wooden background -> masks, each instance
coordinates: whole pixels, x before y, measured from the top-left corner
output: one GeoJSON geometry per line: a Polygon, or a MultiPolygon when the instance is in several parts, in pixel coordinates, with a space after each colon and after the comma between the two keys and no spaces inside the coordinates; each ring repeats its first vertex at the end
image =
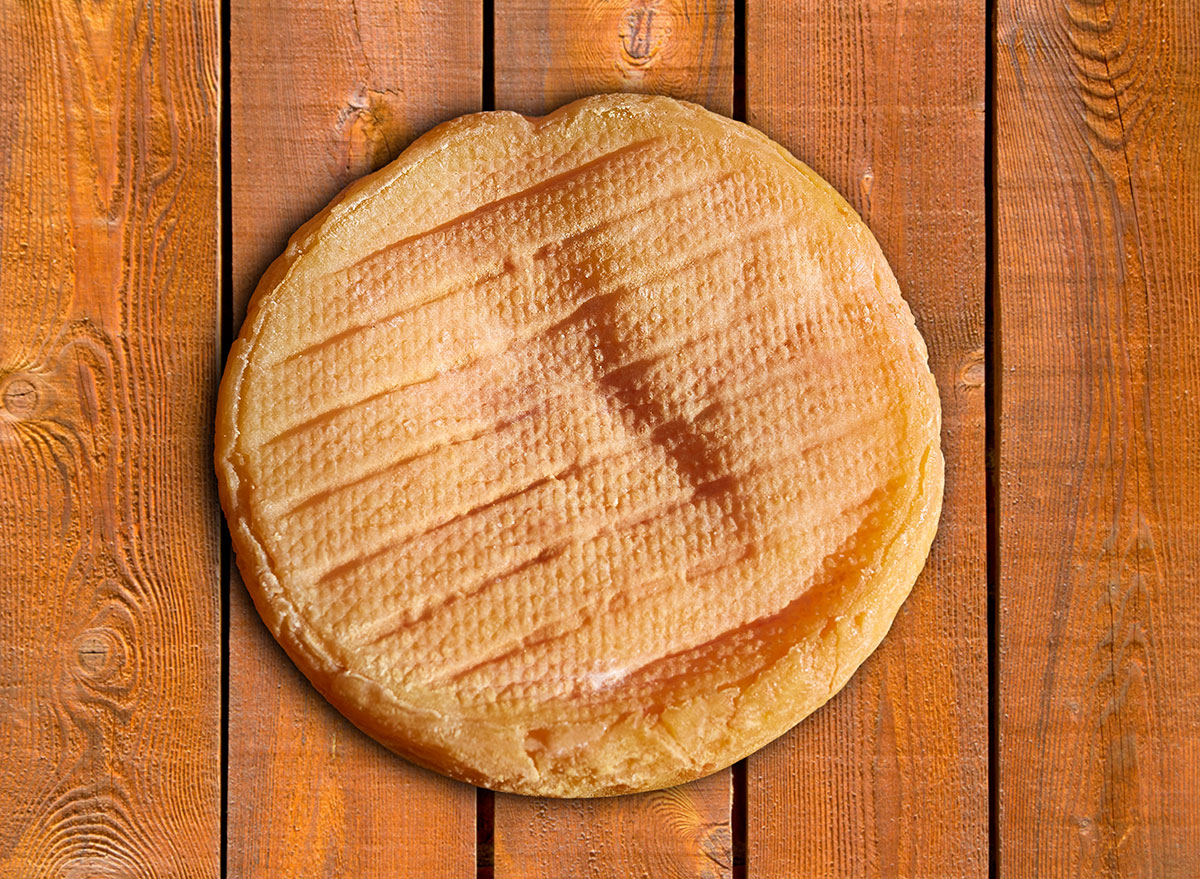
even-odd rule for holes
{"type": "Polygon", "coordinates": [[[1200,2],[1113,0],[567,0],[263,0],[0,3],[0,877],[907,877],[1200,877],[1200,2]],[[210,464],[215,383],[252,286],[291,232],[350,180],[386,162],[437,121],[492,106],[540,114],[576,96],[607,90],[662,91],[746,120],[786,145],[847,195],[878,236],[927,339],[943,402],[948,494],[932,559],[886,641],[835,700],[784,738],[730,770],[675,790],[611,800],[563,802],[494,795],[410,767],[355,731],[307,686],[257,620],[228,554],[210,464]]]}

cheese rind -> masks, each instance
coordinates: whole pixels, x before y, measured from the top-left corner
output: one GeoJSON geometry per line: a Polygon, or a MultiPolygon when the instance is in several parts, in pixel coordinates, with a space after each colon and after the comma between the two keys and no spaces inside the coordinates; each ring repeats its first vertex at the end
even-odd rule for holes
{"type": "Polygon", "coordinates": [[[239,565],[262,619],[313,684],[357,726],[407,758],[459,779],[501,790],[552,796],[609,795],[668,786],[719,770],[777,737],[833,695],[881,640],[924,563],[939,519],[943,482],[939,402],[923,342],[878,245],[852,209],[812,171],[749,127],[668,98],[619,95],[584,99],[539,120],[497,112],[463,117],[432,130],[387,167],[353,185],[301,229],[258,286],[227,365],[218,400],[216,466],[239,565]]]}

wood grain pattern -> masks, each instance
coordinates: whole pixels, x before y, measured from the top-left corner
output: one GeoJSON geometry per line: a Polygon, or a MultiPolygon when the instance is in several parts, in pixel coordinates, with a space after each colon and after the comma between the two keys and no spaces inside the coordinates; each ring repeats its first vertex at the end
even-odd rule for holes
{"type": "Polygon", "coordinates": [[[1195,877],[1200,871],[1200,438],[1200,122],[1200,3],[1000,2],[997,34],[997,276],[1001,337],[999,664],[999,876],[1195,877]]]}
{"type": "Polygon", "coordinates": [[[0,437],[0,837],[0,875],[19,877],[112,876],[213,877],[220,871],[220,594],[219,523],[210,441],[219,345],[218,219],[219,22],[216,4],[147,3],[136,5],[0,4],[0,437]]]}
{"type": "Polygon", "coordinates": [[[984,90],[985,26],[983,5],[931,0],[899,5],[881,0],[834,4],[804,0],[772,0],[747,6],[747,108],[749,122],[777,139],[829,180],[857,208],[882,244],[929,347],[930,364],[942,393],[946,489],[941,525],[928,565],[884,643],[835,699],[777,743],[750,758],[748,772],[748,872],[751,877],[831,876],[936,877],[984,876],[988,868],[984,330],[984,90]]]}
{"type": "Polygon", "coordinates": [[[589,94],[620,91],[655,93],[693,101],[728,116],[732,110],[734,16],[732,0],[572,0],[566,3],[548,3],[537,0],[495,0],[495,92],[497,108],[542,115],[569,101],[589,94]]]}
{"type": "Polygon", "coordinates": [[[677,877],[729,877],[732,860],[729,814],[730,783],[728,771],[673,789],[646,794],[604,799],[561,801],[505,795],[496,795],[497,834],[495,843],[496,877],[642,876],[666,879],[677,877]]]}
{"type": "MultiPolygon", "coordinates": [[[[268,263],[283,250],[287,237],[349,182],[396,156],[409,141],[439,121],[478,109],[481,92],[481,22],[479,4],[457,0],[414,6],[363,0],[347,4],[326,0],[275,2],[234,3],[231,21],[232,129],[231,133],[234,309],[234,326],[240,325],[248,296],[268,263]]],[[[475,876],[474,789],[420,770],[389,753],[353,728],[301,676],[261,624],[235,570],[231,582],[228,859],[230,876],[475,876]]]]}
{"type": "MultiPolygon", "coordinates": [[[[663,93],[701,103],[718,112],[731,112],[734,22],[732,2],[717,0],[710,2],[575,2],[566,5],[496,0],[494,28],[495,106],[533,114],[545,113],[574,98],[601,91],[642,91],[663,93]]],[[[733,863],[730,832],[731,774],[727,771],[664,794],[656,793],[588,803],[496,795],[494,809],[495,877],[644,876],[728,877],[733,863]]]]}

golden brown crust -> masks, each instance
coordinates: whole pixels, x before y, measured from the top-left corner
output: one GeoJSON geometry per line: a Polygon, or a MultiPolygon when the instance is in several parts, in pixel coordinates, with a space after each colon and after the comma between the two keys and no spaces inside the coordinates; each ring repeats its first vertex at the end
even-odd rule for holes
{"type": "MultiPolygon", "coordinates": [[[[220,387],[215,458],[222,500],[244,581],[267,626],[314,685],[360,728],[409,759],[465,781],[514,792],[555,796],[608,795],[670,786],[725,767],[781,734],[836,693],[885,634],[926,559],[942,504],[940,409],[924,346],[878,245],[850,207],[821,179],[760,132],[670,99],[616,95],[584,99],[537,121],[502,112],[463,117],[428,132],[391,165],[351,186],[297,232],[256,290],[220,387]],[[590,341],[619,368],[589,375],[576,405],[596,408],[565,469],[547,437],[576,437],[546,397],[592,367],[569,345],[542,385],[510,381],[487,429],[425,438],[420,424],[389,446],[401,470],[380,477],[371,444],[399,428],[357,423],[364,454],[315,431],[298,410],[368,390],[389,400],[422,384],[492,388],[476,363],[508,358],[511,327],[550,317],[549,306],[510,278],[505,292],[462,301],[498,312],[446,342],[409,312],[403,282],[445,285],[452,295],[491,283],[474,262],[505,243],[481,244],[479,235],[512,233],[512,211],[530,227],[549,216],[549,236],[511,254],[499,273],[519,278],[531,260],[603,225],[648,234],[622,207],[646,196],[649,212],[695,183],[691,170],[662,164],[664,154],[704,164],[718,193],[697,202],[711,227],[724,205],[762,230],[719,251],[717,267],[747,267],[738,279],[702,278],[770,319],[751,345],[768,353],[744,380],[785,373],[769,356],[779,313],[804,305],[793,329],[842,347],[852,372],[794,344],[795,396],[767,398],[776,409],[736,415],[737,400],[700,409],[698,398],[631,398],[659,365],[655,336],[635,336],[648,320],[675,331],[708,319],[708,304],[637,310],[672,282],[651,271],[668,253],[628,255],[629,240],[597,239],[595,276],[634,279],[614,290],[588,287],[569,341],[590,341]],[[571,532],[572,508],[596,508],[606,480],[624,485],[614,503],[643,497],[654,530],[638,543],[608,543],[613,575],[553,563],[599,537],[571,532]],[[474,641],[436,615],[477,600],[441,569],[450,539],[485,573],[484,598],[502,581],[527,603],[551,593],[543,618],[501,596],[478,608],[485,624],[474,641]],[[494,490],[481,508],[473,487],[495,477],[488,463],[518,447],[531,436],[547,462],[514,483],[519,498],[544,485],[552,501],[495,513],[494,490]],[[797,417],[791,402],[803,393],[825,400],[809,378],[827,369],[858,397],[817,415],[862,415],[862,425],[829,437],[797,417]],[[632,546],[662,546],[689,572],[614,588],[612,578],[637,567],[620,554],[632,546]],[[537,555],[516,565],[486,534],[513,535],[514,519],[544,518],[537,555]],[[640,618],[622,606],[640,603],[681,630],[637,629],[632,644],[612,645],[603,628],[640,618]],[[496,514],[475,532],[409,528],[409,520],[460,503],[465,522],[496,514]],[[375,578],[358,570],[393,552],[401,531],[409,544],[440,537],[375,578]],[[611,454],[632,456],[634,472],[601,470],[573,495],[564,484],[611,454]],[[673,435],[672,407],[715,422],[696,451],[694,432],[673,435]],[[586,572],[579,585],[603,594],[600,609],[580,607],[564,586],[572,569],[586,572]],[[395,353],[346,336],[387,324],[395,353]],[[812,471],[829,485],[780,500],[779,492],[812,471]],[[819,451],[798,470],[783,453],[812,440],[819,451]],[[463,450],[440,475],[431,462],[448,444],[463,450]],[[647,167],[662,168],[659,197],[638,180],[647,167]],[[772,442],[748,446],[735,435],[744,422],[772,442]],[[526,420],[535,425],[508,444],[490,439],[526,420]],[[752,208],[736,204],[739,187],[765,193],[752,208]],[[766,256],[719,255],[762,241],[766,256]],[[353,370],[331,359],[352,342],[353,370]],[[621,659],[613,668],[583,661],[584,654],[621,659]],[[299,436],[289,458],[269,449],[299,436]],[[549,618],[560,613],[576,614],[560,632],[549,618]],[[401,623],[396,633],[375,625],[389,614],[401,623]],[[715,536],[697,545],[698,521],[715,536]],[[478,642],[494,636],[499,647],[481,651],[478,642]],[[456,676],[430,669],[435,658],[456,676]],[[429,592],[404,592],[418,580],[429,592]],[[346,500],[353,485],[372,487],[346,500]]],[[[453,423],[467,416],[432,395],[402,414],[453,423]]],[[[559,355],[544,331],[523,370],[559,355]]],[[[555,284],[598,284],[567,259],[555,284]]],[[[702,362],[678,374],[713,392],[702,362]]],[[[600,532],[642,527],[612,524],[618,512],[599,513],[600,532]]]]}

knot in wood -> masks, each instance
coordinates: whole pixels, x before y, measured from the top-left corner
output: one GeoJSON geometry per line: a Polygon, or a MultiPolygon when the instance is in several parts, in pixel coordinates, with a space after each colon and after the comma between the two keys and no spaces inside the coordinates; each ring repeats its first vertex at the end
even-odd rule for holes
{"type": "Polygon", "coordinates": [[[19,418],[29,418],[36,410],[39,397],[38,389],[34,383],[26,378],[18,377],[8,382],[0,396],[3,401],[4,408],[13,416],[19,418]]]}
{"type": "Polygon", "coordinates": [[[91,628],[82,633],[73,644],[77,669],[80,676],[91,683],[102,683],[116,676],[125,664],[126,652],[121,634],[110,628],[91,628]]]}
{"type": "Polygon", "coordinates": [[[959,371],[959,384],[969,389],[982,388],[985,382],[986,374],[986,368],[983,349],[979,348],[970,352],[964,359],[959,371]]]}
{"type": "Polygon", "coordinates": [[[623,19],[621,33],[623,51],[628,62],[635,66],[645,66],[651,63],[662,43],[669,39],[670,27],[664,27],[664,18],[669,20],[669,15],[664,16],[656,3],[637,3],[627,10],[623,19]]]}

